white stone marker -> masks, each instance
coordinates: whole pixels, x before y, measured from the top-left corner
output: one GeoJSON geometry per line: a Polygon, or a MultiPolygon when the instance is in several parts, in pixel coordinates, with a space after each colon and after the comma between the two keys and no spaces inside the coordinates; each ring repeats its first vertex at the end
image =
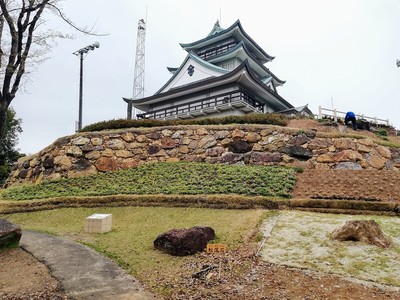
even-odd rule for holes
{"type": "Polygon", "coordinates": [[[87,233],[103,233],[111,231],[112,225],[112,214],[93,214],[85,219],[84,230],[87,233]]]}

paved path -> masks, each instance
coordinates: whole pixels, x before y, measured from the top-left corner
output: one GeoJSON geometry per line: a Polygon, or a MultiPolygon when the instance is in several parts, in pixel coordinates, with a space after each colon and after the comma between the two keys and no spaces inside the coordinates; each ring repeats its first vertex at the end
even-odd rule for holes
{"type": "Polygon", "coordinates": [[[58,237],[31,231],[23,231],[22,238],[20,243],[21,247],[45,264],[50,270],[52,274],[61,284],[67,296],[76,299],[94,299],[98,300],[109,299],[156,299],[154,296],[144,291],[136,279],[129,275],[114,262],[89,248],[80,244],[58,237]]]}

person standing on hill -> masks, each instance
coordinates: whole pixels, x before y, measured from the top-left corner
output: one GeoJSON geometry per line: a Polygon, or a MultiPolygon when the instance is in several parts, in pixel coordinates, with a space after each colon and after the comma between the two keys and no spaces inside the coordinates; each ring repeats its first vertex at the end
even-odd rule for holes
{"type": "Polygon", "coordinates": [[[349,122],[351,122],[354,130],[357,130],[356,116],[355,115],[353,112],[350,111],[346,113],[345,120],[345,125],[347,126],[349,122]]]}

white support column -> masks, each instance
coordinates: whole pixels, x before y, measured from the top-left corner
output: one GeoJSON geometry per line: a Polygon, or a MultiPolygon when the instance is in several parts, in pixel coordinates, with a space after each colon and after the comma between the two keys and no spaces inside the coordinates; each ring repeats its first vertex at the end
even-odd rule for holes
{"type": "Polygon", "coordinates": [[[337,113],[336,109],[333,110],[334,116],[334,121],[337,122],[337,113]]]}
{"type": "Polygon", "coordinates": [[[322,108],[323,107],[319,106],[319,119],[322,119],[322,108]]]}

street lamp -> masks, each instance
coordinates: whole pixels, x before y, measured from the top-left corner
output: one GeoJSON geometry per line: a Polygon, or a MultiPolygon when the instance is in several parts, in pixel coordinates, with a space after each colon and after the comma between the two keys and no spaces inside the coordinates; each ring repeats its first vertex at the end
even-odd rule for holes
{"type": "Polygon", "coordinates": [[[83,58],[84,60],[83,54],[87,54],[90,50],[94,50],[95,48],[99,48],[100,46],[99,42],[96,42],[92,44],[76,51],[73,54],[77,56],[80,55],[80,72],[79,93],[79,118],[77,126],[76,131],[80,131],[82,128],[82,107],[83,87],[83,58]]]}

